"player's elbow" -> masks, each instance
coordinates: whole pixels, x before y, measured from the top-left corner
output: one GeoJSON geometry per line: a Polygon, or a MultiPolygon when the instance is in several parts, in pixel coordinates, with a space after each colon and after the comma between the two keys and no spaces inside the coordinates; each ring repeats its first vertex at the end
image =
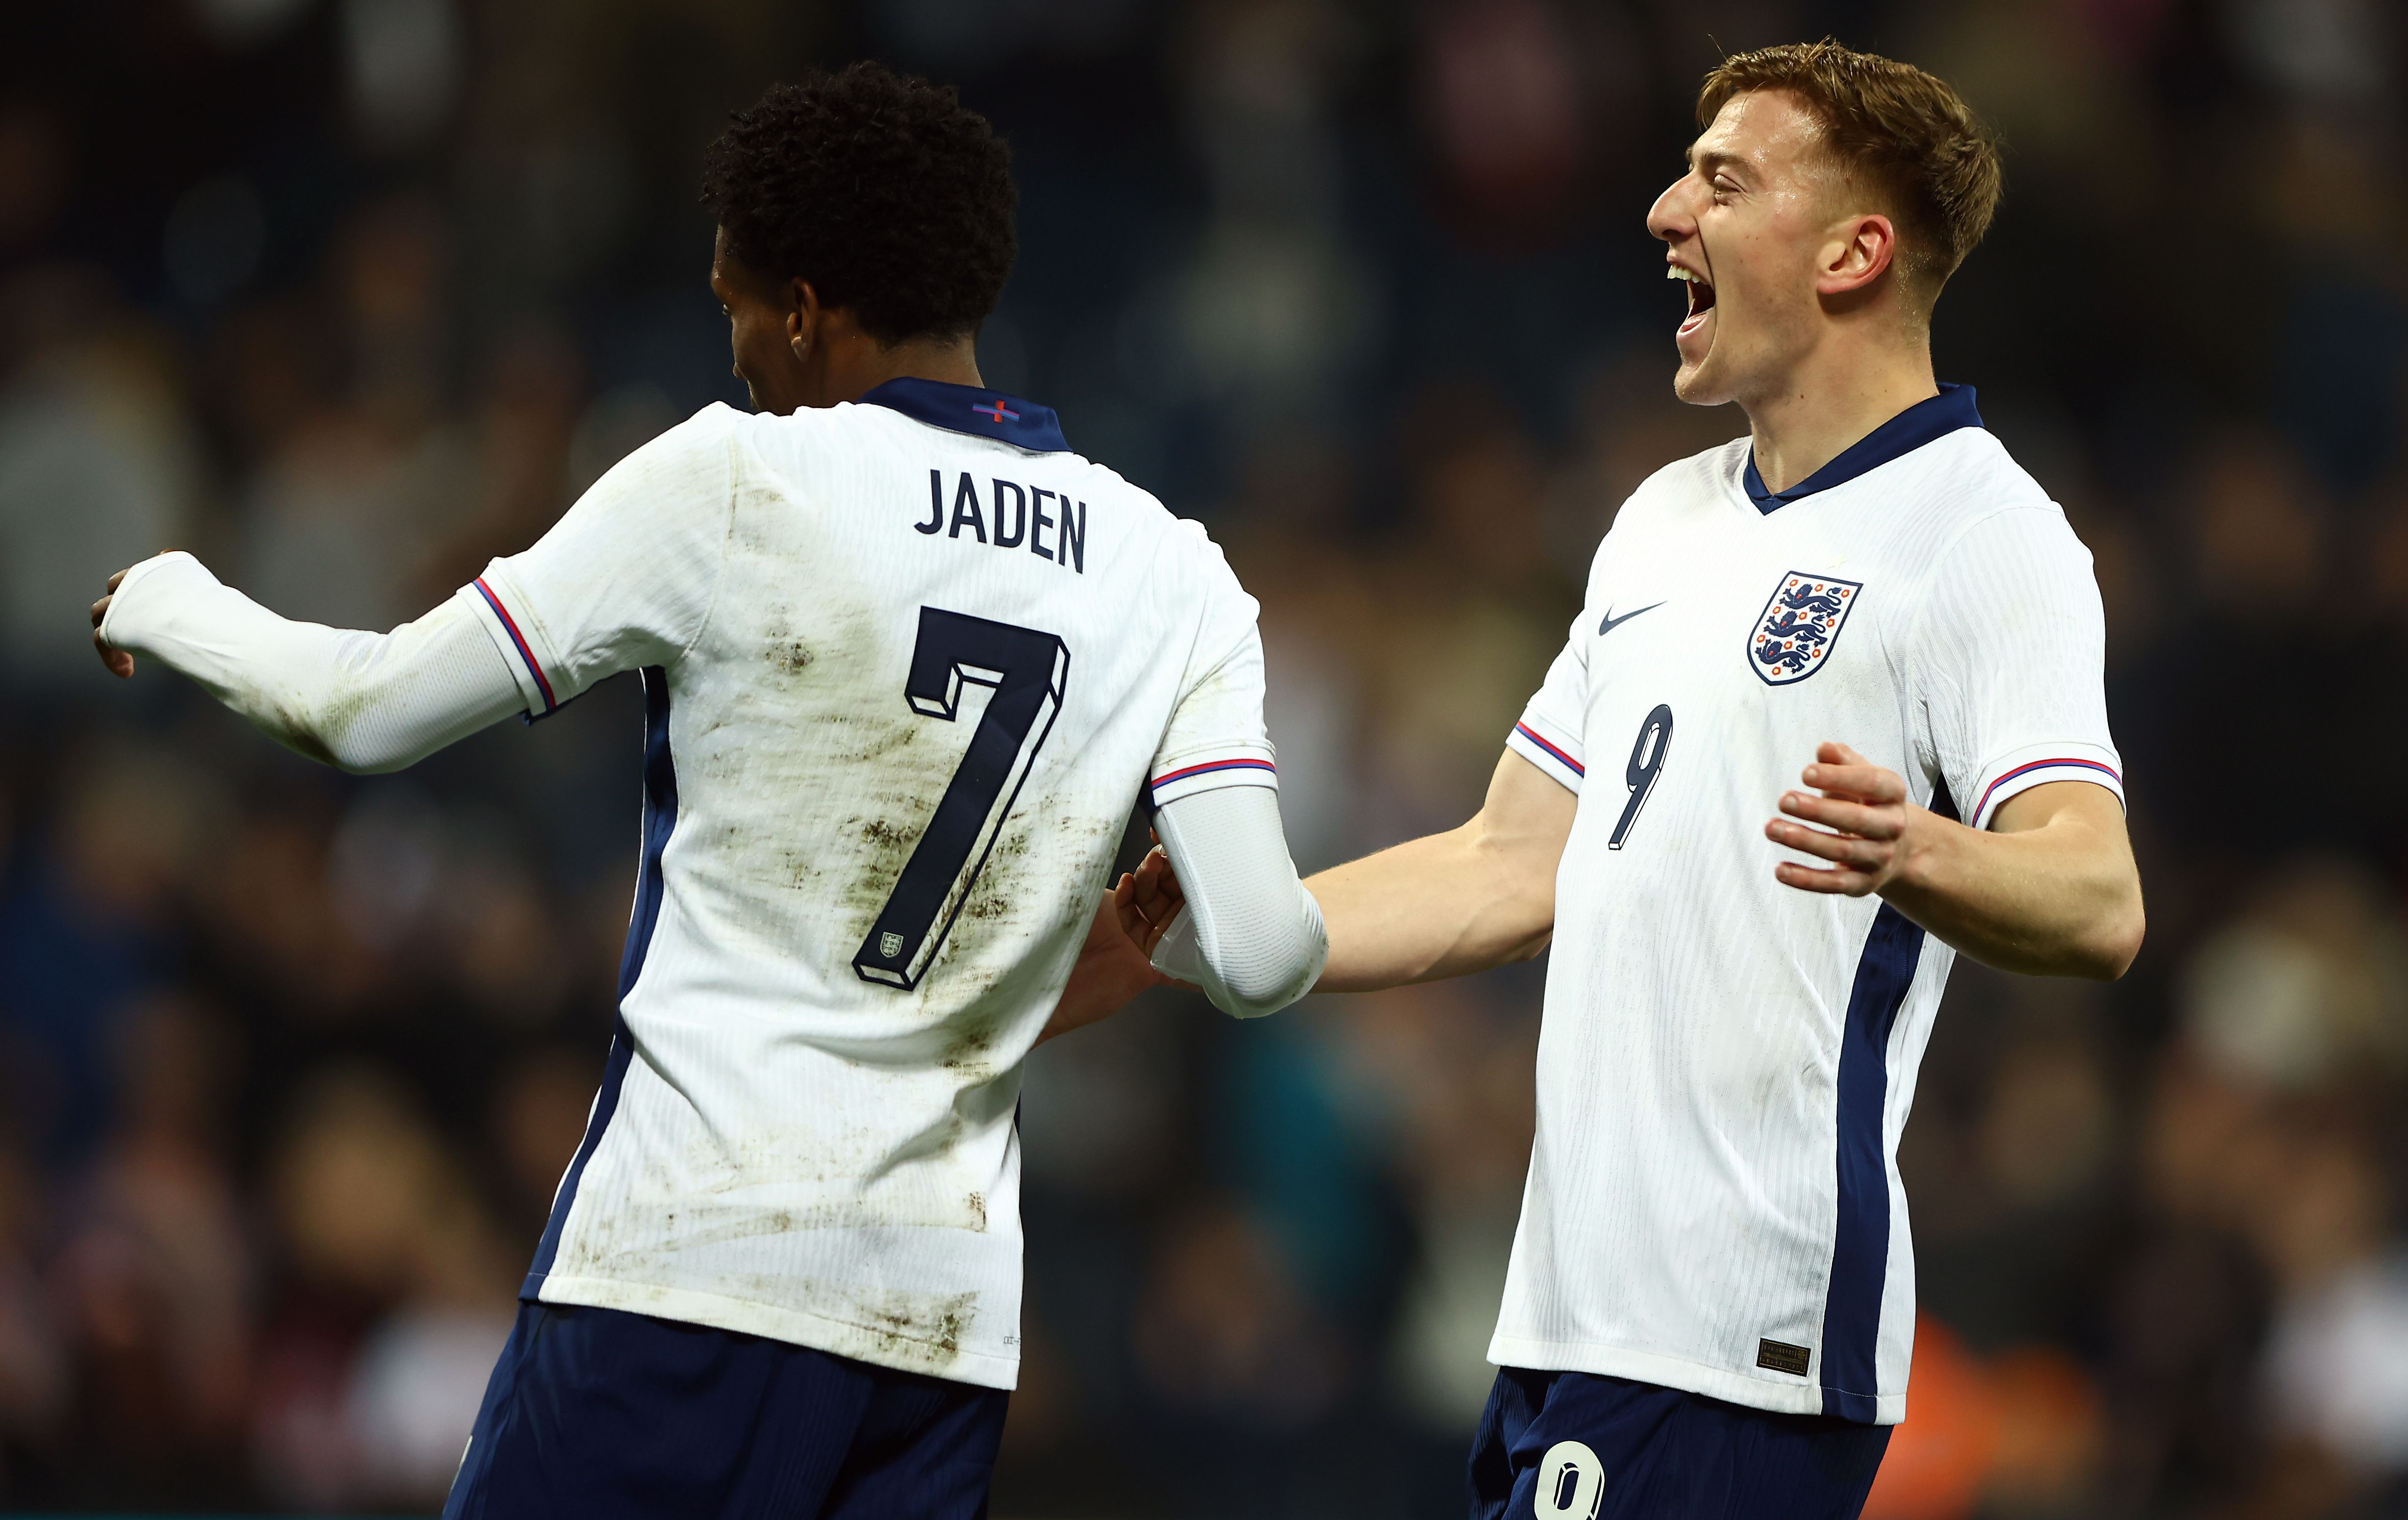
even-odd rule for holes
{"type": "Polygon", "coordinates": [[[2105,982],[2116,981],[2127,973],[2139,953],[2145,935],[2145,913],[2136,878],[2111,887],[2100,901],[2086,912],[2047,959],[2055,964],[2033,968],[2043,972],[2105,982]]]}
{"type": "Polygon", "coordinates": [[[351,774],[377,774],[403,767],[410,757],[389,753],[381,747],[363,741],[363,724],[345,712],[341,694],[304,691],[256,704],[248,714],[255,725],[289,750],[322,765],[351,774]]]}
{"type": "Polygon", "coordinates": [[[1512,948],[1507,958],[1507,963],[1520,963],[1534,959],[1546,951],[1551,944],[1553,935],[1551,907],[1550,903],[1548,926],[1529,936],[1512,948]]]}
{"type": "Polygon", "coordinates": [[[1254,939],[1256,952],[1228,965],[1211,964],[1221,957],[1208,957],[1207,996],[1222,1011],[1242,1020],[1265,1016],[1289,1006],[1312,989],[1326,964],[1328,948],[1326,927],[1312,895],[1298,888],[1301,909],[1284,934],[1265,934],[1254,939]]]}
{"type": "Polygon", "coordinates": [[[337,745],[331,743],[315,722],[285,712],[256,712],[251,715],[254,724],[282,746],[306,758],[335,769],[352,770],[337,745]]]}
{"type": "Polygon", "coordinates": [[[1237,1019],[1252,1019],[1267,1016],[1286,1008],[1309,992],[1318,974],[1317,965],[1310,974],[1276,980],[1242,977],[1233,981],[1217,979],[1206,986],[1209,998],[1224,1012],[1237,1019]]]}
{"type": "Polygon", "coordinates": [[[1544,952],[1551,942],[1555,925],[1555,869],[1560,857],[1560,840],[1551,853],[1542,842],[1525,838],[1499,838],[1494,831],[1484,831],[1470,839],[1470,868],[1461,873],[1459,892],[1474,895],[1471,928],[1466,937],[1472,946],[1468,970],[1530,960],[1544,952]]]}
{"type": "Polygon", "coordinates": [[[280,737],[289,747],[308,757],[351,775],[372,775],[391,773],[407,767],[414,757],[360,742],[356,735],[338,732],[328,725],[295,725],[280,737]]]}
{"type": "Polygon", "coordinates": [[[2137,957],[2145,936],[2145,912],[2136,882],[2114,911],[2100,919],[2084,947],[2084,966],[2080,973],[2096,981],[2116,981],[2126,974],[2137,957]]]}
{"type": "Polygon", "coordinates": [[[1326,940],[1315,939],[1272,966],[1254,968],[1231,977],[1215,977],[1208,986],[1208,996],[1222,1011],[1239,1019],[1261,1018],[1288,1007],[1310,992],[1319,978],[1326,960],[1326,940]]]}

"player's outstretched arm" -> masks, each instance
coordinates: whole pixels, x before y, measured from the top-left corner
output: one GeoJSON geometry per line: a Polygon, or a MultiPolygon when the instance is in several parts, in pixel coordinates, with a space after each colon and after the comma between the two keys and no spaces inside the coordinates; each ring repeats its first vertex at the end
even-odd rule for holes
{"type": "Polygon", "coordinates": [[[1193,982],[1223,1011],[1240,1018],[1259,1017],[1284,1008],[1312,989],[1326,956],[1327,939],[1318,903],[1298,879],[1284,839],[1275,791],[1257,786],[1231,786],[1182,796],[1157,809],[1154,826],[1163,853],[1145,861],[1139,875],[1155,886],[1145,892],[1129,882],[1132,907],[1154,967],[1179,980],[1193,982]],[[1174,880],[1182,890],[1174,903],[1159,885],[1174,880]],[[1165,932],[1150,933],[1156,922],[1165,932]]]}
{"type": "Polygon", "coordinates": [[[386,635],[337,629],[283,619],[222,583],[192,555],[175,552],[118,573],[92,611],[94,641],[105,667],[123,679],[134,675],[136,654],[149,655],[185,674],[258,727],[304,755],[352,772],[398,769],[524,707],[523,698],[507,663],[473,613],[455,599],[386,635]]]}
{"type": "Polygon", "coordinates": [[[1182,797],[1156,811],[1157,846],[1101,903],[1060,1003],[1039,1041],[1101,1020],[1153,985],[1183,984],[1202,989],[1216,1006],[1236,1017],[1255,1017],[1279,1011],[1312,990],[1326,957],[1327,941],[1317,903],[1300,882],[1286,849],[1274,792],[1260,787],[1234,786],[1182,797]]]}
{"type": "Polygon", "coordinates": [[[2005,971],[2112,980],[2122,975],[2138,953],[2146,927],[2141,884],[2119,801],[2102,787],[2081,782],[2056,782],[2033,787],[2000,805],[1988,831],[1978,831],[1908,802],[1904,780],[1842,744],[1825,743],[1800,778],[1809,789],[1785,793],[1765,832],[1773,842],[1832,863],[1820,868],[1782,861],[1773,868],[1780,882],[1803,891],[1857,896],[1877,892],[1902,913],[1963,954],[2005,971]]]}
{"type": "Polygon", "coordinates": [[[1312,877],[1305,884],[1320,904],[1329,940],[1328,961],[1315,990],[1325,992],[1364,991],[1466,974],[1539,954],[1553,936],[1556,870],[1576,812],[1577,796],[1510,749],[1500,759],[1480,813],[1456,829],[1413,840],[1312,877]]]}

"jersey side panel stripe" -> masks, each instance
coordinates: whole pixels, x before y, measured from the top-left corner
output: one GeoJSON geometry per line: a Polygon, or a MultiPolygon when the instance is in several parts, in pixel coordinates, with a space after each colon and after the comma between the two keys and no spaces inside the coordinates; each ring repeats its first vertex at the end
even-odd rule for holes
{"type": "Polygon", "coordinates": [[[643,856],[638,893],[623,958],[618,995],[623,1003],[641,973],[658,919],[664,892],[663,857],[679,815],[679,797],[674,761],[670,747],[670,699],[665,668],[652,666],[642,672],[646,707],[646,744],[644,772],[643,856]]]}
{"type": "Polygon", "coordinates": [[[558,1190],[534,1259],[519,1291],[522,1299],[537,1300],[558,1253],[568,1214],[577,1196],[581,1178],[617,1109],[632,1058],[632,1036],[623,1018],[616,1020],[605,1074],[593,1107],[586,1131],[558,1190]]]}
{"type": "Polygon", "coordinates": [[[1837,1125],[1837,1219],[1824,1323],[1821,1372],[1825,1414],[1869,1424],[1877,1419],[1878,1389],[1876,1353],[1889,1255],[1890,1197],[1883,1131],[1886,1105],[1888,1037],[1919,968],[1926,931],[1885,903],[1876,916],[1857,966],[1847,1011],[1838,1078],[1837,1125]]]}
{"type": "MultiPolygon", "coordinates": [[[[644,774],[643,854],[637,896],[623,960],[618,996],[623,1003],[643,968],[659,915],[663,895],[663,855],[678,817],[678,799],[674,763],[669,745],[669,697],[666,670],[655,666],[641,672],[646,700],[646,746],[644,774]]],[[[622,1012],[617,1018],[606,1072],[584,1135],[561,1184],[522,1291],[522,1298],[536,1298],[553,1263],[585,1169],[615,1113],[632,1057],[632,1035],[622,1012]]]]}

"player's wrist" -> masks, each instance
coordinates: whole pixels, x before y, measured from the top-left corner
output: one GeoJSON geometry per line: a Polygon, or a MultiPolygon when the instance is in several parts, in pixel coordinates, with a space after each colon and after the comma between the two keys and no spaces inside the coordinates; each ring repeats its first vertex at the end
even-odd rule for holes
{"type": "Polygon", "coordinates": [[[157,632],[163,619],[171,617],[188,604],[191,597],[221,584],[194,556],[183,551],[170,551],[128,567],[110,595],[108,610],[96,630],[110,646],[137,652],[155,652],[145,646],[145,640],[157,632]]]}
{"type": "Polygon", "coordinates": [[[1905,822],[1896,846],[1890,884],[1916,896],[1937,891],[1948,829],[1961,826],[1927,809],[1911,803],[1904,805],[1905,822]]]}

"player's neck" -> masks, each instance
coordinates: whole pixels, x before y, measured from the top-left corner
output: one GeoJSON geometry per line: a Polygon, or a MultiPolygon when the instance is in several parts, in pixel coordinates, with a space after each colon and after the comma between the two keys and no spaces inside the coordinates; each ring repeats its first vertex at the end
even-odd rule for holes
{"type": "Polygon", "coordinates": [[[896,379],[917,379],[984,389],[984,382],[977,365],[974,339],[964,337],[951,340],[915,340],[879,351],[866,359],[862,366],[863,393],[896,379]]]}
{"type": "Polygon", "coordinates": [[[871,390],[897,379],[915,379],[982,388],[985,385],[976,362],[974,339],[967,337],[953,339],[915,339],[889,346],[863,340],[830,345],[825,370],[815,389],[822,397],[808,404],[825,406],[858,399],[871,390]]]}
{"type": "Polygon", "coordinates": [[[1740,401],[1752,427],[1755,464],[1768,490],[1778,493],[1799,484],[1880,425],[1913,406],[1938,394],[1928,340],[1918,336],[1887,343],[1834,342],[1822,345],[1785,377],[1782,384],[1740,401]]]}

